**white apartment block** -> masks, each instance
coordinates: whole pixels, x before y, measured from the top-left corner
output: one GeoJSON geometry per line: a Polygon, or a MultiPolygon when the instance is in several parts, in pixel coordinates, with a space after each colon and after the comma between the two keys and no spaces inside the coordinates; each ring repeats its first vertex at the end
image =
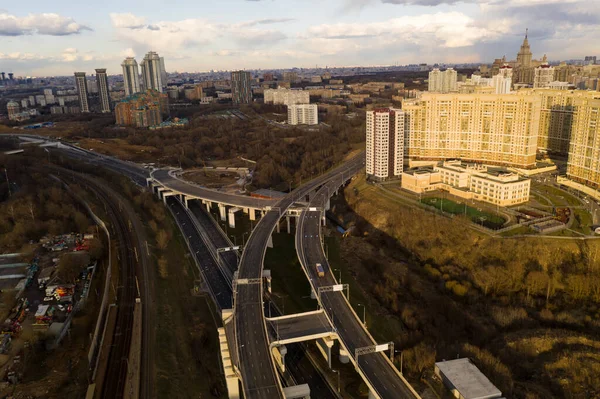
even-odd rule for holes
{"type": "Polygon", "coordinates": [[[317,104],[293,104],[288,106],[288,125],[298,125],[302,124],[307,125],[318,125],[318,109],[317,104]]]}
{"type": "Polygon", "coordinates": [[[292,90],[285,88],[280,88],[276,89],[269,89],[264,91],[264,103],[289,105],[300,104],[306,104],[310,103],[310,95],[309,91],[299,90],[292,90]]]}
{"type": "Polygon", "coordinates": [[[456,91],[457,87],[457,72],[453,68],[449,68],[442,72],[438,68],[434,68],[433,70],[429,72],[428,87],[428,91],[431,92],[447,93],[449,92],[456,91]]]}
{"type": "Polygon", "coordinates": [[[554,72],[555,68],[548,65],[548,63],[545,63],[535,68],[534,75],[534,79],[533,88],[544,88],[549,86],[554,80],[554,72]]]}
{"type": "Polygon", "coordinates": [[[391,108],[382,108],[367,111],[366,116],[366,173],[368,177],[381,181],[401,177],[403,169],[405,120],[403,110],[391,108]]]}
{"type": "Polygon", "coordinates": [[[531,181],[526,178],[521,178],[518,174],[499,168],[493,168],[478,164],[469,164],[454,160],[440,163],[435,166],[412,169],[404,172],[402,176],[402,188],[417,193],[422,193],[435,190],[445,190],[460,198],[477,200],[501,206],[510,206],[527,202],[529,198],[531,181]]]}
{"type": "Polygon", "coordinates": [[[495,89],[494,92],[496,94],[509,94],[511,91],[512,81],[512,77],[505,77],[499,74],[491,78],[491,86],[495,89]]]}

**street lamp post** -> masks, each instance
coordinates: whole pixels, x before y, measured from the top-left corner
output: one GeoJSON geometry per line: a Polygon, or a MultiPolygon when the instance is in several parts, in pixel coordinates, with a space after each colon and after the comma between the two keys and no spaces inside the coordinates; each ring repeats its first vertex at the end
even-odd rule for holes
{"type": "Polygon", "coordinates": [[[335,269],[333,270],[339,272],[339,284],[342,284],[342,276],[341,269],[335,269]]]}
{"type": "Polygon", "coordinates": [[[367,326],[366,321],[366,306],[362,304],[361,305],[360,303],[356,305],[359,306],[363,308],[363,324],[365,327],[367,326]]]}
{"type": "Polygon", "coordinates": [[[340,372],[341,371],[337,370],[332,369],[332,372],[335,372],[337,375],[337,392],[340,393],[340,372]]]}

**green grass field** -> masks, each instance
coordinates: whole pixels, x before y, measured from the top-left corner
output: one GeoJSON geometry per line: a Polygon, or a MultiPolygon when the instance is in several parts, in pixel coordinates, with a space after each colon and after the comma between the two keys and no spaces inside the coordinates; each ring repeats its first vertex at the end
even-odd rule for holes
{"type": "Polygon", "coordinates": [[[494,213],[479,210],[479,209],[471,207],[465,204],[461,204],[448,199],[442,198],[431,197],[422,199],[421,202],[427,205],[432,206],[444,212],[456,215],[466,215],[473,222],[484,226],[491,229],[500,229],[506,221],[506,219],[494,213]]]}

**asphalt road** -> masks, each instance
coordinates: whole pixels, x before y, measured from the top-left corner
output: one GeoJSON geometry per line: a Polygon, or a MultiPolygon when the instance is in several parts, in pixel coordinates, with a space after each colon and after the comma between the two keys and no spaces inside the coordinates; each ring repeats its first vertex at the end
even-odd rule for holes
{"type": "Polygon", "coordinates": [[[269,349],[269,340],[266,328],[263,311],[263,301],[262,272],[265,253],[268,240],[281,216],[297,199],[301,199],[308,193],[334,177],[344,175],[348,177],[355,174],[364,164],[364,152],[343,165],[309,182],[303,186],[295,190],[279,201],[276,207],[266,213],[256,226],[248,240],[240,261],[237,289],[234,293],[234,314],[235,330],[238,349],[239,367],[242,377],[242,383],[245,399],[260,398],[270,399],[275,398],[283,398],[282,390],[269,349]],[[246,278],[250,284],[242,284],[246,278]]]}
{"type": "Polygon", "coordinates": [[[263,199],[247,196],[227,193],[205,188],[191,184],[173,177],[169,174],[169,170],[160,169],[152,172],[152,177],[165,187],[188,196],[207,200],[212,202],[216,202],[232,206],[236,206],[244,208],[249,208],[262,209],[268,206],[272,206],[276,204],[276,200],[263,199]]]}
{"type": "MultiPolygon", "coordinates": [[[[311,284],[315,292],[319,292],[319,287],[329,287],[338,284],[332,272],[322,246],[321,222],[323,214],[322,208],[329,198],[331,192],[339,186],[339,182],[332,182],[320,189],[316,196],[312,198],[309,205],[318,209],[312,211],[308,210],[303,212],[299,219],[296,240],[297,250],[303,266],[310,279],[311,284]],[[325,269],[325,277],[318,277],[316,270],[316,263],[321,263],[325,269]]],[[[320,293],[320,301],[323,308],[328,315],[345,347],[354,359],[356,348],[371,346],[376,344],[372,337],[368,334],[345,298],[342,291],[330,291],[320,293]]],[[[401,378],[392,364],[382,352],[359,356],[358,363],[360,368],[380,398],[417,398],[406,381],[401,378]]]]}
{"type": "Polygon", "coordinates": [[[181,203],[173,198],[167,198],[167,204],[171,209],[176,220],[189,246],[193,256],[196,258],[200,267],[200,271],[205,281],[211,292],[211,294],[219,309],[232,309],[232,302],[231,289],[227,280],[220,271],[219,266],[215,261],[189,216],[181,203]]]}

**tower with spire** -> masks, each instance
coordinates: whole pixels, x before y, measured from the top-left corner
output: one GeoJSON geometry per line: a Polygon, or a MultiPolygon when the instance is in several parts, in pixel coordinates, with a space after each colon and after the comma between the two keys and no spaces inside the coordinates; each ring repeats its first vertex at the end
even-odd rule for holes
{"type": "Polygon", "coordinates": [[[526,29],[525,37],[523,43],[517,56],[517,66],[522,67],[530,67],[532,62],[532,54],[528,40],[528,29],[526,29]]]}

